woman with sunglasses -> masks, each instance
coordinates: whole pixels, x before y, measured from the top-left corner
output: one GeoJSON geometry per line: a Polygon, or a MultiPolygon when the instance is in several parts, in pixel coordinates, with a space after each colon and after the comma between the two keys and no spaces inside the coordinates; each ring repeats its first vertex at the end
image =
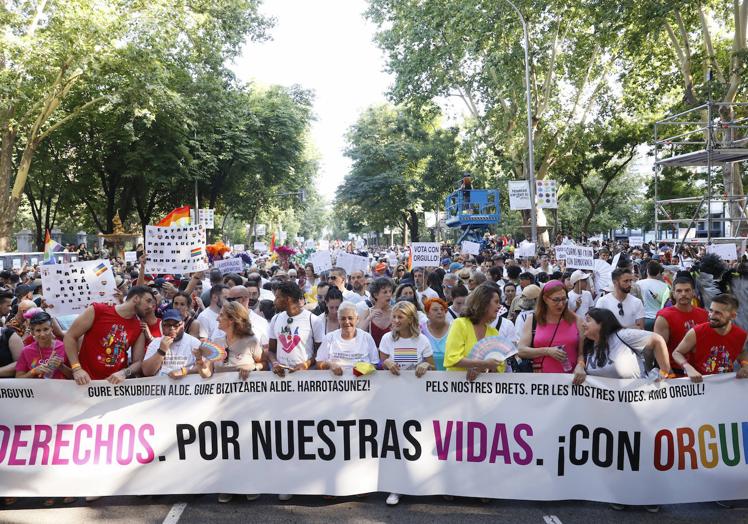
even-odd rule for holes
{"type": "Polygon", "coordinates": [[[582,354],[582,321],[568,307],[567,290],[560,280],[551,280],[543,285],[537,301],[532,319],[525,322],[518,346],[518,354],[522,359],[534,359],[533,366],[536,371],[546,373],[572,373],[578,356],[582,354]]]}
{"type": "Polygon", "coordinates": [[[402,265],[398,265],[395,270],[394,275],[394,279],[395,283],[399,285],[400,281],[405,277],[406,271],[405,267],[402,265]]]}

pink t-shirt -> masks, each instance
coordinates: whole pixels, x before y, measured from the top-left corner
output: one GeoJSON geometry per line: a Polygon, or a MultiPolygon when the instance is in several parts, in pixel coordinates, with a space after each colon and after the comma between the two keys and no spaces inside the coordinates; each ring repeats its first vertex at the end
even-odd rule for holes
{"type": "MultiPolygon", "coordinates": [[[[573,368],[576,364],[579,339],[579,333],[577,327],[576,322],[566,322],[562,319],[558,326],[558,330],[556,323],[541,325],[537,325],[533,347],[538,348],[543,347],[564,346],[573,370],[573,368]]],[[[562,363],[551,357],[544,356],[535,359],[535,363],[541,365],[541,372],[546,373],[564,373],[562,363]]]]}
{"type": "MultiPolygon", "coordinates": [[[[53,339],[53,348],[44,348],[40,349],[36,340],[30,344],[25,346],[16,364],[16,371],[25,373],[39,366],[44,364],[54,355],[58,355],[62,360],[65,365],[69,365],[65,351],[63,342],[53,339]]],[[[65,379],[65,377],[58,366],[53,372],[37,377],[38,378],[65,379]]]]}

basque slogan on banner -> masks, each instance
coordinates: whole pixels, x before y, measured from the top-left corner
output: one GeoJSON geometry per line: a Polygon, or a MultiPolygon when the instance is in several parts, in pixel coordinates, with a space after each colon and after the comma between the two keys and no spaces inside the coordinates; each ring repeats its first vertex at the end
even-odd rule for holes
{"type": "Polygon", "coordinates": [[[166,377],[130,380],[118,385],[99,380],[83,387],[63,380],[3,380],[0,393],[0,496],[84,496],[203,493],[279,493],[347,495],[380,491],[414,495],[452,494],[461,496],[537,500],[575,499],[645,505],[748,498],[748,418],[740,408],[748,383],[732,374],[708,377],[699,385],[684,379],[657,382],[588,378],[584,385],[572,386],[569,374],[486,374],[469,383],[462,373],[430,372],[418,380],[411,371],[395,376],[381,371],[367,377],[333,377],[329,372],[309,371],[283,378],[257,371],[245,382],[233,373],[218,374],[205,381],[193,374],[177,382],[166,377]]]}

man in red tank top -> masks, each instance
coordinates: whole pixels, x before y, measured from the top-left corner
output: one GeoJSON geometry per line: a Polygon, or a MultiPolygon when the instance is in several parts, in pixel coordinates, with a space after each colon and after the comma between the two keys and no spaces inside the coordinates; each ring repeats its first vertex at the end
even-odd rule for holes
{"type": "Polygon", "coordinates": [[[737,374],[737,378],[748,378],[748,352],[745,348],[747,333],[734,323],[738,308],[738,301],[733,295],[723,294],[715,297],[711,303],[709,313],[709,323],[699,325],[689,330],[673,354],[673,360],[682,367],[693,382],[702,382],[702,375],[706,375],[732,372],[734,368],[734,363],[737,359],[741,366],[737,374]],[[687,360],[687,355],[691,356],[691,364],[687,360]]]}
{"type": "Polygon", "coordinates": [[[155,300],[151,289],[145,286],[135,286],[128,292],[125,302],[115,306],[99,303],[91,304],[73,323],[65,335],[64,340],[65,350],[71,365],[75,382],[83,386],[93,380],[107,379],[111,383],[119,383],[139,372],[145,351],[144,336],[141,329],[141,320],[155,308],[155,300]],[[132,361],[128,367],[128,349],[131,349],[132,361]],[[83,337],[80,347],[77,340],[83,337]]]}
{"type": "Polygon", "coordinates": [[[702,308],[693,306],[694,288],[693,280],[688,277],[678,277],[673,282],[672,294],[675,305],[660,310],[657,314],[654,326],[654,331],[665,339],[670,357],[670,363],[672,371],[679,376],[685,376],[685,372],[674,360],[672,354],[689,330],[697,325],[707,323],[709,320],[707,311],[702,308]]]}

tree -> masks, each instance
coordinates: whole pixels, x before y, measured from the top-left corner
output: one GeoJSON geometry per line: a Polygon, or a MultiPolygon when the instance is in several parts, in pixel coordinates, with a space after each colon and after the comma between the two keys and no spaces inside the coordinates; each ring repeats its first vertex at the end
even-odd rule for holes
{"type": "Polygon", "coordinates": [[[0,250],[7,249],[13,224],[30,172],[32,161],[43,142],[64,126],[92,109],[105,110],[118,103],[139,101],[163,90],[162,75],[168,63],[179,63],[196,71],[202,67],[216,67],[237,53],[247,35],[254,38],[262,37],[268,22],[257,14],[257,2],[253,0],[221,0],[201,4],[182,0],[156,0],[152,2],[134,3],[124,0],[109,2],[93,2],[89,0],[60,0],[55,2],[22,0],[0,6],[0,250]]]}
{"type": "Polygon", "coordinates": [[[457,129],[442,130],[436,127],[436,118],[427,114],[423,115],[389,106],[378,106],[367,109],[348,133],[346,154],[353,162],[352,168],[336,195],[336,211],[348,216],[352,231],[382,230],[386,227],[398,227],[409,232],[414,242],[419,238],[419,218],[424,209],[436,209],[455,181],[459,172],[457,157],[457,129]]]}

